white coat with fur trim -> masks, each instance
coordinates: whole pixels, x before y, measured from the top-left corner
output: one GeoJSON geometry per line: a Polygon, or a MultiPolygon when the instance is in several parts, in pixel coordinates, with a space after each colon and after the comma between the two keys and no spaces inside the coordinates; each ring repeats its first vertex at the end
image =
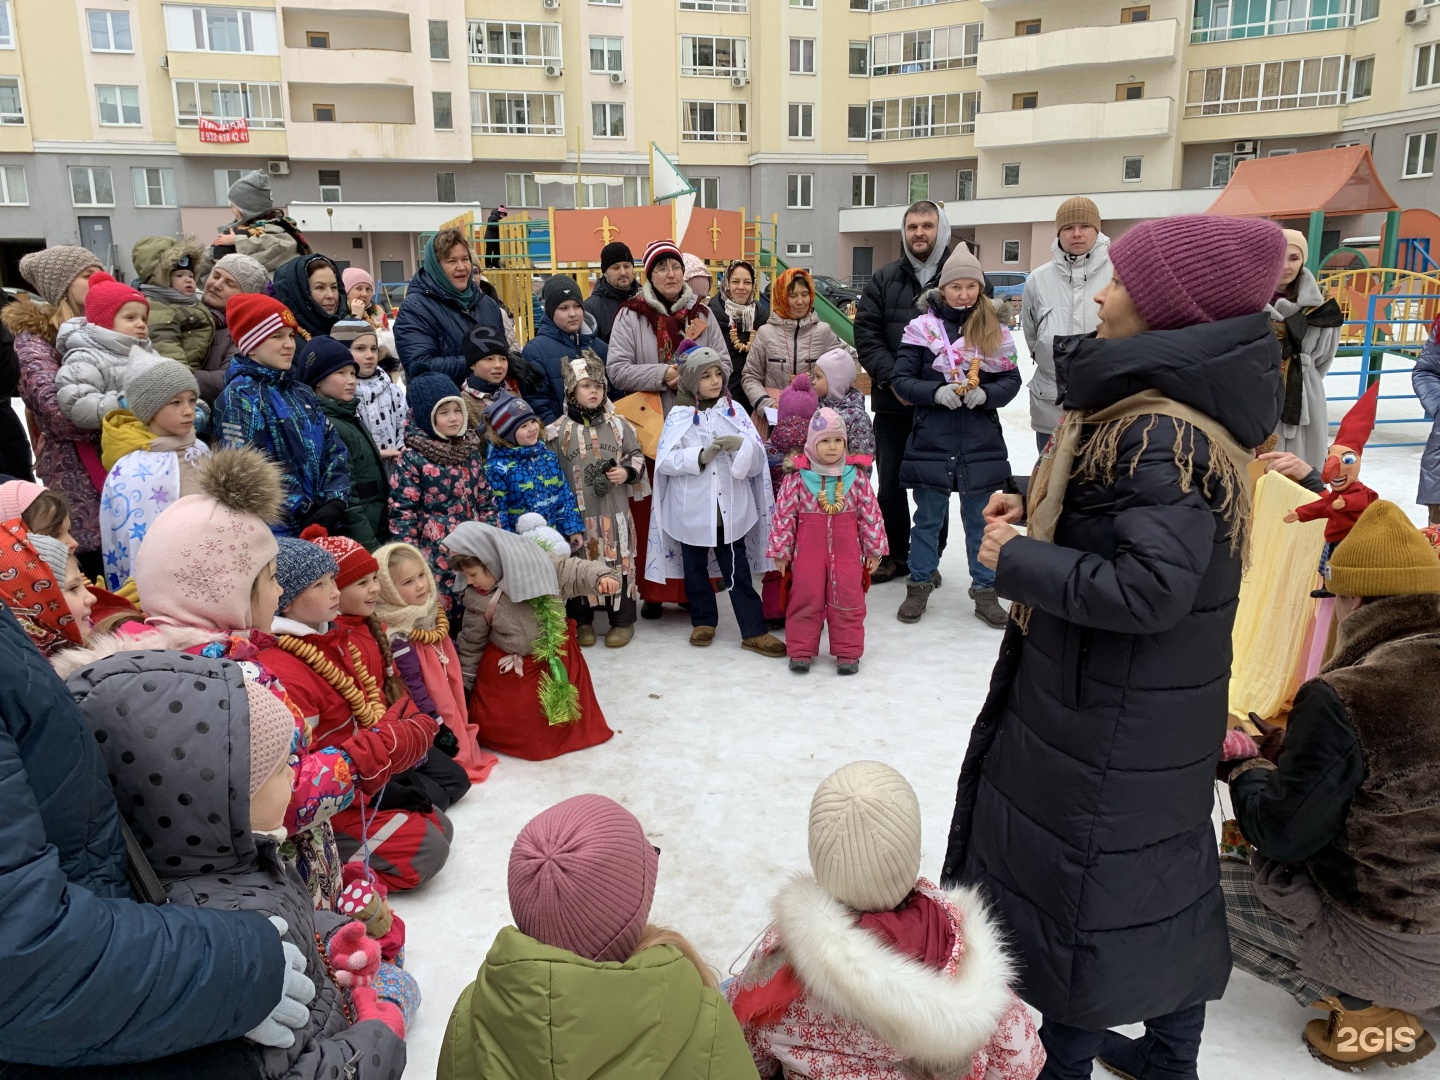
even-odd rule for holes
{"type": "Polygon", "coordinates": [[[922,878],[915,889],[939,904],[949,918],[957,939],[954,952],[943,969],[929,968],[901,954],[857,922],[857,913],[827,894],[811,876],[792,880],[775,901],[775,919],[729,992],[732,1000],[741,987],[773,978],[777,960],[786,963],[804,988],[777,1023],[745,1028],[758,1071],[767,1080],[783,1068],[784,1077],[835,1080],[1035,1080],[1046,1058],[1028,1011],[1010,989],[1013,967],[1003,948],[1002,939],[977,892],[968,888],[946,893],[922,878]]]}
{"type": "Polygon", "coordinates": [[[56,349],[65,355],[54,381],[58,406],[61,413],[78,427],[99,431],[106,414],[122,407],[125,375],[132,360],[137,356],[152,359],[157,355],[151,342],[95,326],[77,318],[62,324],[56,337],[56,349]]]}

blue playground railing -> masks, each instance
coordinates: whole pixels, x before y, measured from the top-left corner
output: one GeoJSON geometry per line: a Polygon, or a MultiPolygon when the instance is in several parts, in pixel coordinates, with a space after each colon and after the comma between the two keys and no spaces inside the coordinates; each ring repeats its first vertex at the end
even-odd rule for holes
{"type": "MultiPolygon", "coordinates": [[[[1337,354],[1336,365],[1327,373],[1327,377],[1355,378],[1355,392],[1327,395],[1327,401],[1355,401],[1382,375],[1409,375],[1419,354],[1428,339],[1431,320],[1425,313],[1435,305],[1436,295],[1432,293],[1402,293],[1368,295],[1365,319],[1348,319],[1342,328],[1342,340],[1351,339],[1352,344],[1342,345],[1337,354]],[[1358,359],[1358,367],[1351,369],[1338,367],[1341,361],[1358,359]]],[[[1377,425],[1428,425],[1431,420],[1418,410],[1415,416],[1377,418],[1377,425]]],[[[1380,394],[1379,401],[1409,400],[1419,406],[1407,381],[1404,393],[1380,394]]],[[[1424,440],[1384,444],[1393,447],[1424,446],[1424,440]]],[[[1339,421],[1331,421],[1330,426],[1335,427],[1339,421]]]]}

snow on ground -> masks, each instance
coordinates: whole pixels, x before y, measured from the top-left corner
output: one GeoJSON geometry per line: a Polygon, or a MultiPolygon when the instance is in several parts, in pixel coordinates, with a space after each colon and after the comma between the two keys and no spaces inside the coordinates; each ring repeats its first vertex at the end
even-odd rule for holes
{"type": "MultiPolygon", "coordinates": [[[[509,848],[523,824],[542,809],[577,793],[600,792],[632,809],[662,852],[653,917],[686,933],[715,968],[734,974],[767,922],[768,903],[789,874],[808,869],[806,830],[810,797],[822,777],[846,762],[866,758],[887,761],[905,774],[919,794],[924,814],[923,873],[936,879],[941,867],[960,761],[1002,636],[972,616],[964,553],[958,530],[941,566],[946,580],[919,626],[905,626],[893,617],[904,591],[900,582],[876,586],[869,595],[868,645],[859,676],[840,681],[823,656],[808,676],[792,675],[784,663],[741,651],[734,621],[724,599],[718,641],[704,652],[689,646],[686,614],[669,607],[660,622],[640,622],[633,644],[622,650],[590,649],[585,653],[615,737],[603,746],[539,764],[507,759],[451,813],[457,833],[449,864],[435,881],[394,903],[408,926],[407,966],[419,979],[426,1000],[409,1035],[411,1077],[432,1077],[451,1007],[482,961],[497,930],[511,921],[505,889],[509,848]]],[[[1335,1073],[1311,1059],[1299,1040],[1305,1021],[1323,1014],[1299,1008],[1289,996],[1237,971],[1223,1000],[1211,1006],[1199,1071],[1204,1080],[1262,1076],[1270,1080],[1320,1080],[1335,1073]]],[[[1413,506],[1420,450],[1377,448],[1366,456],[1364,480],[1423,520],[1424,510],[1413,506]]],[[[1013,468],[1028,471],[1036,457],[1025,392],[1003,414],[1013,468]]],[[[1409,428],[1381,427],[1382,440],[1424,439],[1428,424],[1409,428]]],[[[1414,399],[1384,404],[1382,415],[1419,416],[1414,399]]],[[[1385,394],[1408,392],[1408,377],[1385,378],[1385,394]]],[[[1333,380],[1332,395],[1353,389],[1356,379],[1333,380]]],[[[1417,1078],[1440,1075],[1428,1063],[1412,1070],[1417,1078]]],[[[1347,405],[1332,404],[1337,419],[1347,405]]]]}

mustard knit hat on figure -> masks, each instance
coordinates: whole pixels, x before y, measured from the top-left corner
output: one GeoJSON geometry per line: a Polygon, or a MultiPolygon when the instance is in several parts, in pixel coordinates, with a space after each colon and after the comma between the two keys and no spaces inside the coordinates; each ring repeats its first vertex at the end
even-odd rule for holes
{"type": "Polygon", "coordinates": [[[1381,597],[1412,594],[1440,594],[1440,561],[1431,545],[1398,505],[1380,499],[1365,510],[1347,537],[1337,545],[1331,556],[1328,588],[1337,595],[1355,597],[1381,597]]]}

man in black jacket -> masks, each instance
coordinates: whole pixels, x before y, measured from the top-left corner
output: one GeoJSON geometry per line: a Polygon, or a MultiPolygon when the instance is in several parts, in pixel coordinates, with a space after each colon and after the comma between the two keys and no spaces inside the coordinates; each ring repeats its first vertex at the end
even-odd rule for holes
{"type": "Polygon", "coordinates": [[[600,262],[602,275],[583,304],[585,311],[594,317],[596,322],[595,335],[608,344],[615,318],[621,306],[641,289],[635,273],[633,256],[627,245],[619,241],[613,241],[602,248],[600,262]]]}
{"type": "MultiPolygon", "coordinates": [[[[902,223],[902,257],[884,266],[871,277],[858,304],[853,335],[861,364],[871,377],[877,476],[877,498],[883,515],[890,551],[871,578],[877,583],[908,575],[910,512],[906,490],[900,484],[899,471],[914,418],[913,405],[898,398],[890,386],[904,327],[921,312],[915,307],[921,294],[936,285],[951,248],[951,227],[943,208],[929,200],[915,202],[906,210],[902,223]]],[[[942,529],[940,549],[944,550],[946,534],[942,529]]]]}

